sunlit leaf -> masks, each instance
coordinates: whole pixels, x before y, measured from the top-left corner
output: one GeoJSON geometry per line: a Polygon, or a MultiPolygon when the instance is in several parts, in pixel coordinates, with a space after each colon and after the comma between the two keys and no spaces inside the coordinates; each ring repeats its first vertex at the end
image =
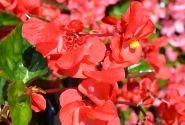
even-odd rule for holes
{"type": "Polygon", "coordinates": [[[23,82],[19,81],[15,83],[11,83],[9,86],[8,91],[8,101],[10,108],[10,115],[12,120],[12,124],[15,125],[28,125],[30,121],[32,116],[32,112],[30,102],[29,96],[25,93],[25,84],[23,82]]]}
{"type": "MultiPolygon", "coordinates": [[[[31,70],[23,65],[23,59],[22,59],[24,52],[30,45],[27,41],[23,39],[21,35],[21,31],[22,25],[18,25],[10,34],[0,41],[0,69],[2,69],[4,77],[8,78],[8,80],[23,80],[24,83],[28,82],[30,80],[43,75],[47,72],[47,67],[43,67],[41,68],[37,67],[33,67],[37,70],[31,70]]],[[[39,62],[38,56],[36,57],[31,57],[35,55],[26,55],[33,60],[34,58],[34,63],[38,61],[39,62]]],[[[41,65],[37,65],[35,66],[39,66],[41,65]]],[[[40,55],[39,58],[41,58],[40,55]]]]}
{"type": "Polygon", "coordinates": [[[150,72],[152,69],[150,65],[143,59],[140,61],[140,63],[132,65],[133,66],[128,67],[128,73],[137,73],[150,72]]]}

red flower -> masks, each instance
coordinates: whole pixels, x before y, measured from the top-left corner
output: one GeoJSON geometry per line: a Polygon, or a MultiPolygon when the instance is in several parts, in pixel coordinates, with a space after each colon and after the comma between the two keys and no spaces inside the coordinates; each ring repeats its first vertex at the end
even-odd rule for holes
{"type": "Polygon", "coordinates": [[[140,2],[132,2],[129,9],[127,11],[125,16],[123,18],[122,16],[121,23],[117,25],[119,33],[115,34],[115,35],[111,41],[112,56],[114,60],[118,63],[125,63],[128,65],[130,65],[138,62],[140,58],[142,50],[141,49],[141,42],[146,39],[147,39],[147,37],[153,33],[154,33],[155,29],[154,25],[150,19],[145,15],[145,10],[141,4],[140,2]]]}
{"type": "Polygon", "coordinates": [[[169,105],[168,104],[163,102],[163,104],[162,102],[158,108],[159,114],[163,119],[164,119],[167,124],[173,124],[177,115],[177,114],[173,106],[169,105]]]}
{"type": "Polygon", "coordinates": [[[44,97],[40,94],[36,93],[37,92],[42,92],[39,88],[31,87],[29,87],[29,89],[28,87],[26,91],[27,93],[30,97],[31,107],[33,111],[38,112],[42,111],[46,109],[46,102],[44,97]]]}
{"type": "Polygon", "coordinates": [[[152,82],[150,79],[146,78],[143,79],[139,82],[141,83],[139,83],[133,79],[130,79],[127,84],[124,85],[122,89],[122,96],[124,99],[130,101],[128,102],[133,102],[135,104],[140,104],[138,103],[143,102],[143,105],[150,107],[153,103],[154,99],[149,96],[150,95],[155,96],[157,93],[158,87],[158,83],[155,81],[152,82]]]}
{"type": "Polygon", "coordinates": [[[38,112],[42,111],[46,109],[46,102],[44,97],[40,94],[35,93],[31,93],[30,97],[31,101],[31,107],[33,111],[38,112]]]}
{"type": "Polygon", "coordinates": [[[60,121],[61,121],[63,125],[95,125],[93,124],[100,125],[120,125],[119,120],[116,109],[114,105],[111,101],[106,101],[102,106],[98,106],[92,105],[84,100],[82,100],[82,98],[80,94],[74,89],[69,89],[62,93],[60,97],[60,104],[62,108],[61,109],[59,115],[60,121]],[[71,97],[71,99],[67,99],[70,97],[71,97]]]}
{"type": "Polygon", "coordinates": [[[162,38],[155,39],[150,43],[152,44],[145,43],[145,46],[143,48],[144,55],[149,64],[155,69],[157,73],[156,72],[156,77],[159,78],[166,79],[170,78],[171,74],[170,69],[166,66],[165,65],[166,63],[164,55],[160,54],[159,53],[159,48],[167,44],[168,40],[168,39],[164,37],[160,37],[162,38]]]}
{"type": "Polygon", "coordinates": [[[110,84],[103,82],[99,82],[93,79],[87,78],[89,79],[84,80],[80,83],[78,87],[79,91],[85,95],[92,101],[97,105],[100,106],[104,104],[107,100],[112,100],[113,102],[118,92],[118,88],[117,83],[111,84],[110,84]]]}
{"type": "Polygon", "coordinates": [[[159,112],[159,115],[164,119],[167,124],[183,124],[185,116],[185,105],[184,107],[185,101],[185,97],[180,95],[179,92],[174,89],[168,89],[167,91],[166,89],[164,100],[162,100],[161,104],[157,107],[159,112]]]}
{"type": "Polygon", "coordinates": [[[22,36],[28,40],[31,44],[35,45],[37,50],[44,56],[46,56],[50,54],[54,54],[51,52],[55,50],[53,49],[60,49],[58,46],[57,48],[58,44],[57,39],[60,39],[58,38],[60,31],[56,24],[54,26],[53,23],[48,23],[41,20],[33,17],[34,18],[32,18],[28,20],[23,24],[22,31],[22,36]]]}
{"type": "Polygon", "coordinates": [[[84,77],[83,72],[84,71],[88,71],[89,69],[94,70],[96,65],[97,64],[103,59],[105,54],[106,48],[104,44],[100,39],[96,37],[86,36],[81,36],[77,33],[83,29],[83,25],[79,20],[75,20],[71,21],[68,25],[62,25],[62,23],[54,21],[52,22],[45,22],[35,18],[31,18],[31,19],[25,22],[23,26],[23,30],[22,33],[23,37],[27,39],[31,44],[35,45],[37,50],[42,53],[42,55],[46,57],[48,60],[49,66],[54,72],[58,74],[62,74],[74,77],[84,77]],[[99,52],[98,54],[96,53],[99,52]]]}
{"type": "Polygon", "coordinates": [[[98,71],[88,71],[84,72],[84,74],[87,78],[87,79],[82,81],[79,85],[78,87],[79,91],[85,95],[92,101],[97,105],[100,106],[104,104],[107,100],[110,100],[115,101],[115,98],[118,93],[118,87],[117,82],[123,80],[125,76],[124,71],[122,68],[113,68],[115,69],[110,69],[98,71]]]}

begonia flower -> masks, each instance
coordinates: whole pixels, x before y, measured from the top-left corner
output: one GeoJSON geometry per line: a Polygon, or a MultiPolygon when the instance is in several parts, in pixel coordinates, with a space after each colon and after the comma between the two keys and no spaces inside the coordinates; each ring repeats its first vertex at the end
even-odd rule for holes
{"type": "Polygon", "coordinates": [[[114,105],[111,101],[107,101],[101,106],[92,105],[84,100],[82,100],[80,93],[76,92],[78,91],[74,89],[70,89],[63,92],[60,97],[60,105],[62,106],[60,111],[59,116],[60,120],[63,125],[95,125],[93,124],[102,125],[120,125],[116,109],[114,105]],[[72,96],[72,99],[67,101],[67,103],[65,100],[70,97],[68,96],[72,96]]]}
{"type": "Polygon", "coordinates": [[[139,62],[141,55],[142,51],[142,47],[141,42],[146,39],[147,39],[148,36],[155,32],[154,24],[152,22],[145,14],[144,12],[145,10],[141,4],[140,2],[131,2],[130,8],[127,11],[125,15],[125,16],[122,17],[121,22],[118,26],[118,29],[120,33],[115,34],[111,40],[111,44],[112,54],[113,59],[118,63],[126,64],[128,66],[139,62]]]}
{"type": "Polygon", "coordinates": [[[103,60],[105,54],[106,48],[103,42],[98,37],[86,36],[78,36],[78,32],[83,29],[83,25],[80,21],[74,20],[70,22],[67,26],[56,22],[45,22],[36,18],[32,18],[30,19],[24,23],[23,28],[22,34],[24,38],[26,38],[31,44],[35,45],[37,51],[39,51],[42,55],[48,59],[49,66],[51,66],[50,68],[59,74],[61,73],[63,74],[67,74],[73,77],[84,77],[82,68],[85,68],[83,64],[85,63],[87,68],[92,66],[96,67],[96,63],[97,64],[102,60],[103,60]],[[51,61],[52,64],[50,64],[50,59],[51,61]]]}

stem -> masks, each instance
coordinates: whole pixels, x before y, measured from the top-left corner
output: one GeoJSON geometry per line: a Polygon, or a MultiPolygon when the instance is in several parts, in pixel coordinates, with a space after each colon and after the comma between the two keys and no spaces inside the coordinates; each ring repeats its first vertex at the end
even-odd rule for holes
{"type": "Polygon", "coordinates": [[[65,91],[67,88],[56,88],[52,89],[47,89],[43,90],[48,94],[49,93],[56,93],[65,91]]]}
{"type": "Polygon", "coordinates": [[[68,89],[78,89],[75,87],[72,87],[68,88],[59,88],[47,89],[43,90],[47,93],[45,94],[52,93],[56,93],[63,92],[68,89]]]}
{"type": "Polygon", "coordinates": [[[139,73],[133,73],[127,74],[127,78],[133,78],[140,77],[146,75],[150,75],[155,74],[155,71],[154,70],[150,70],[152,71],[148,71],[139,73]]]}
{"type": "Polygon", "coordinates": [[[122,101],[118,101],[115,103],[120,104],[122,104],[132,106],[137,107],[136,104],[130,102],[122,101]]]}
{"type": "Polygon", "coordinates": [[[138,106],[139,110],[140,110],[144,117],[146,117],[146,114],[144,110],[141,106],[142,105],[138,106]]]}

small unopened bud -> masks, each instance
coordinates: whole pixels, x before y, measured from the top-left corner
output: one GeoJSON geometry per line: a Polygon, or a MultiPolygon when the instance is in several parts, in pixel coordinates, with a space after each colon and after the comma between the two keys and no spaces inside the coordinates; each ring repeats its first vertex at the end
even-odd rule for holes
{"type": "Polygon", "coordinates": [[[68,24],[68,28],[74,30],[75,32],[79,32],[83,30],[84,27],[82,22],[79,20],[73,20],[68,24]]]}

